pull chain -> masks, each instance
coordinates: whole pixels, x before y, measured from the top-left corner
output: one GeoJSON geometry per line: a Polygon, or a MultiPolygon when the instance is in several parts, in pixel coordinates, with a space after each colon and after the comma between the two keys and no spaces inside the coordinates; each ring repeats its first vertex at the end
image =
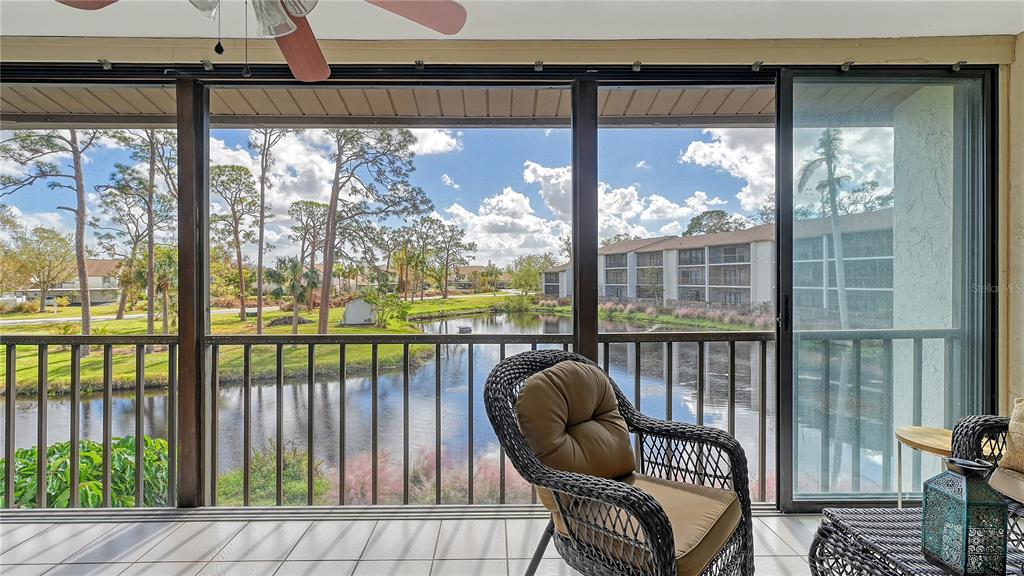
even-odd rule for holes
{"type": "Polygon", "coordinates": [[[244,66],[242,72],[242,76],[247,78],[251,76],[251,71],[249,67],[248,52],[248,0],[245,0],[244,8],[245,12],[244,19],[244,66]]]}

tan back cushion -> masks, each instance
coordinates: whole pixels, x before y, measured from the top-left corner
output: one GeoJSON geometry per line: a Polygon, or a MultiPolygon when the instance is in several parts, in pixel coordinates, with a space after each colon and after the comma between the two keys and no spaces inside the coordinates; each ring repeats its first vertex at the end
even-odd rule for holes
{"type": "MultiPolygon", "coordinates": [[[[555,469],[608,478],[620,478],[634,472],[635,465],[627,426],[619,411],[612,386],[607,376],[597,367],[579,362],[564,361],[535,374],[527,379],[520,393],[517,410],[521,430],[530,448],[542,463],[555,469]]],[[[538,490],[538,495],[543,504],[553,513],[558,512],[551,494],[548,490],[538,490]]],[[[556,526],[564,533],[564,527],[555,513],[556,526]]]]}
{"type": "Polygon", "coordinates": [[[1017,398],[1014,403],[1014,407],[1010,417],[1005,450],[1003,455],[999,462],[1000,467],[1019,472],[1024,472],[1024,398],[1017,398]]]}

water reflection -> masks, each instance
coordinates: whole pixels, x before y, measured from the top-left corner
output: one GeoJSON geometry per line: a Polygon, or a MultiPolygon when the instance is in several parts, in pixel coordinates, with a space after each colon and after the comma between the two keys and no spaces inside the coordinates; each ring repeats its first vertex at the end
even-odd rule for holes
{"type": "MultiPolygon", "coordinates": [[[[371,440],[371,384],[368,374],[350,369],[344,384],[344,404],[341,385],[336,377],[313,383],[313,450],[332,484],[337,486],[343,445],[349,494],[355,494],[368,475],[371,440]]],[[[467,345],[441,346],[441,455],[446,499],[464,498],[467,470],[469,379],[467,345]]],[[[383,502],[400,498],[402,483],[404,378],[401,370],[380,370],[378,385],[380,489],[383,502]]],[[[475,345],[472,371],[473,431],[476,501],[487,501],[496,496],[498,447],[483,406],[482,391],[487,375],[500,358],[499,345],[475,345]]],[[[435,452],[435,359],[432,351],[410,370],[408,423],[413,473],[427,475],[432,486],[435,452]]],[[[760,361],[757,344],[736,344],[736,435],[744,445],[752,474],[757,470],[760,398],[756,386],[760,361]]],[[[571,319],[533,314],[488,314],[426,323],[421,327],[427,333],[458,333],[460,327],[469,327],[475,333],[570,333],[571,319]]],[[[221,474],[240,468],[242,461],[243,387],[227,384],[218,395],[218,469],[221,474]]],[[[705,375],[704,424],[726,429],[728,416],[729,364],[727,343],[707,344],[705,375]]],[[[697,422],[697,344],[675,344],[672,360],[673,420],[697,422]]],[[[664,343],[641,346],[639,393],[642,410],[657,418],[666,414],[664,343]]],[[[309,398],[305,376],[286,379],[282,397],[283,435],[287,446],[306,449],[309,398]]],[[[277,394],[272,380],[255,380],[252,392],[252,439],[254,450],[270,450],[276,435],[277,394]]],[[[635,397],[636,363],[633,344],[612,344],[609,349],[610,373],[629,398],[635,397]]],[[[146,435],[167,437],[167,391],[146,392],[142,414],[146,435]]],[[[102,395],[83,395],[81,402],[81,437],[102,440],[102,395]]],[[[16,412],[17,446],[22,447],[35,444],[36,404],[31,398],[19,398],[16,412]]],[[[69,439],[70,406],[66,397],[48,402],[48,440],[52,442],[69,439]]],[[[134,393],[116,393],[111,420],[114,436],[134,434],[134,393]]],[[[768,415],[768,478],[774,477],[774,410],[768,415]]],[[[774,392],[773,346],[769,344],[768,390],[774,392]]],[[[509,493],[509,501],[529,499],[529,491],[520,486],[509,493]]],[[[507,345],[506,355],[528,350],[530,345],[507,345]]],[[[639,330],[639,326],[615,325],[602,329],[639,330]]],[[[765,404],[773,408],[775,400],[771,393],[765,404]]],[[[515,473],[510,465],[506,468],[510,479],[515,473]]]]}

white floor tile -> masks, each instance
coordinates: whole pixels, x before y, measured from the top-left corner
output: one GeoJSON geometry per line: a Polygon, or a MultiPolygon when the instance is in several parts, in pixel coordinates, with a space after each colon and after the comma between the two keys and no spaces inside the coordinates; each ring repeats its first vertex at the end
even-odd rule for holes
{"type": "Polygon", "coordinates": [[[289,555],[287,560],[355,560],[359,559],[364,549],[376,524],[374,521],[316,521],[301,539],[289,555]]]}
{"type": "Polygon", "coordinates": [[[135,522],[131,523],[118,524],[65,561],[65,563],[128,562],[134,562],[155,545],[172,533],[180,524],[164,522],[135,522]]]}
{"type": "Polygon", "coordinates": [[[246,523],[240,522],[185,522],[141,557],[139,561],[148,562],[171,561],[204,561],[211,560],[217,553],[246,523]]]}
{"type": "Polygon", "coordinates": [[[435,558],[444,559],[469,559],[506,558],[505,531],[504,521],[499,520],[443,520],[435,554],[435,558]]]}
{"type": "Polygon", "coordinates": [[[753,527],[754,552],[755,556],[797,556],[801,555],[788,544],[758,518],[754,518],[752,523],[753,527]]]}
{"type": "Polygon", "coordinates": [[[356,561],[350,560],[323,560],[321,561],[286,561],[278,570],[275,576],[350,576],[354,570],[356,565],[356,561]]]}
{"type": "Polygon", "coordinates": [[[352,576],[429,576],[431,567],[431,561],[427,560],[399,561],[386,560],[382,561],[359,561],[352,576]]]}
{"type": "Polygon", "coordinates": [[[311,521],[252,521],[241,529],[217,554],[213,561],[261,561],[284,560],[295,545],[311,525],[311,521]]]}
{"type": "Polygon", "coordinates": [[[0,523],[0,553],[1,553],[42,532],[52,526],[52,524],[44,523],[30,523],[22,524],[0,523]]]}
{"type": "Polygon", "coordinates": [[[206,562],[162,562],[158,563],[136,563],[131,565],[123,572],[118,576],[195,576],[204,566],[206,562]]]}
{"type": "MultiPolygon", "coordinates": [[[[532,558],[537,545],[549,521],[548,519],[513,519],[505,521],[507,538],[508,558],[532,558]]],[[[560,558],[553,542],[550,542],[544,553],[544,558],[560,558]]]]}
{"type": "Polygon", "coordinates": [[[431,570],[431,576],[507,576],[507,561],[503,559],[450,559],[448,560],[435,560],[431,570]]]}
{"type": "Polygon", "coordinates": [[[441,523],[440,521],[421,520],[383,520],[378,522],[370,537],[361,559],[366,560],[408,560],[419,559],[428,560],[433,558],[441,523]]]}
{"type": "Polygon", "coordinates": [[[820,523],[820,515],[794,515],[790,516],[769,516],[759,517],[761,521],[800,555],[804,557],[808,554],[814,535],[820,523]]]}
{"type": "Polygon", "coordinates": [[[48,530],[44,531],[14,547],[0,555],[0,564],[27,564],[31,563],[48,564],[53,564],[61,562],[104,534],[116,526],[115,524],[88,524],[70,523],[55,525],[48,530]]]}

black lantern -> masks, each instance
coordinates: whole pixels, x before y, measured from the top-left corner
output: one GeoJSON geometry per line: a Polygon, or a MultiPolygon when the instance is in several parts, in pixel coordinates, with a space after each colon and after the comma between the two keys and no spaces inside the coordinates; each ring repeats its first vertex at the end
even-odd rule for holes
{"type": "Polygon", "coordinates": [[[924,483],[922,539],[923,554],[931,562],[954,574],[963,575],[1004,575],[1006,568],[1007,505],[1003,495],[989,486],[987,479],[993,469],[990,463],[945,458],[947,470],[924,483]]]}

